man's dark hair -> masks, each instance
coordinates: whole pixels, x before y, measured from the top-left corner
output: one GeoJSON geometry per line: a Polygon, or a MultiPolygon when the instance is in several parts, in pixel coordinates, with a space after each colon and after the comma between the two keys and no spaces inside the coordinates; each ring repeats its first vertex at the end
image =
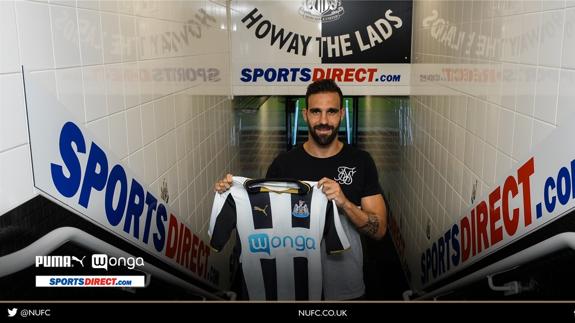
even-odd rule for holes
{"type": "Polygon", "coordinates": [[[314,82],[308,85],[306,93],[306,108],[309,108],[309,97],[314,94],[325,92],[333,92],[338,93],[340,101],[340,109],[343,105],[343,95],[341,90],[334,80],[330,79],[322,79],[314,82]]]}

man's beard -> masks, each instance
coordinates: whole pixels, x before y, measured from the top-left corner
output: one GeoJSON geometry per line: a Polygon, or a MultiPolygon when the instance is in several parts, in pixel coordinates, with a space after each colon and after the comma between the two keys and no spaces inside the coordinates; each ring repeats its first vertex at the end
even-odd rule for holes
{"type": "Polygon", "coordinates": [[[338,124],[335,128],[331,126],[327,125],[318,125],[313,127],[313,129],[309,129],[310,134],[314,140],[316,142],[321,146],[327,146],[330,144],[337,138],[339,126],[339,122],[338,124]],[[318,130],[331,130],[331,133],[328,135],[319,135],[316,131],[318,130]]]}

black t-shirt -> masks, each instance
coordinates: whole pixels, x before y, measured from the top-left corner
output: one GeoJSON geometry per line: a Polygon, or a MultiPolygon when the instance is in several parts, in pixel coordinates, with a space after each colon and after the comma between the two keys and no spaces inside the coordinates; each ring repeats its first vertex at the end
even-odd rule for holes
{"type": "Polygon", "coordinates": [[[299,145],[291,150],[281,154],[273,161],[267,171],[266,178],[291,178],[300,180],[317,181],[324,177],[328,177],[337,181],[346,197],[356,205],[361,205],[361,198],[382,193],[378,180],[378,173],[374,162],[369,153],[345,144],[339,153],[331,157],[325,158],[319,158],[311,156],[304,150],[303,145],[299,145]]]}

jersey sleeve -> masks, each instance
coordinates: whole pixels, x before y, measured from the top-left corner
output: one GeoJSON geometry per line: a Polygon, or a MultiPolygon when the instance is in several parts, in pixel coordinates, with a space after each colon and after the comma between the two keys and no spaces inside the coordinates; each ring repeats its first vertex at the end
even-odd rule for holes
{"type": "Polygon", "coordinates": [[[324,230],[324,236],[326,247],[326,251],[330,254],[332,254],[344,251],[350,248],[350,244],[347,236],[344,230],[340,220],[339,213],[334,201],[329,201],[328,204],[326,214],[326,218],[324,230]]]}
{"type": "Polygon", "coordinates": [[[235,202],[229,190],[223,194],[215,193],[214,201],[212,209],[208,233],[210,237],[210,246],[217,252],[221,251],[229,239],[232,231],[236,226],[237,216],[235,202]]]}
{"type": "Polygon", "coordinates": [[[378,176],[378,172],[373,159],[367,152],[365,160],[366,164],[365,167],[366,171],[365,174],[365,184],[362,193],[362,197],[375,195],[378,194],[382,194],[382,190],[379,183],[378,176]]]}

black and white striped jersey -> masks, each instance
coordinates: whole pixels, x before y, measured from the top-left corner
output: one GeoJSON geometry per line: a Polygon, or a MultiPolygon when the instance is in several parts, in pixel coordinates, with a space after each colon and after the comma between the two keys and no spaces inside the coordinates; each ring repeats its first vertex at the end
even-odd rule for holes
{"type": "Polygon", "coordinates": [[[224,193],[215,195],[210,222],[209,231],[211,247],[218,251],[222,249],[229,239],[231,233],[236,227],[241,249],[240,260],[249,299],[254,300],[320,300],[322,293],[322,281],[321,248],[322,239],[328,253],[340,252],[349,248],[349,243],[340,221],[336,205],[333,201],[328,201],[324,193],[317,187],[316,182],[269,180],[258,180],[257,183],[244,177],[234,177],[232,188],[224,193]]]}

